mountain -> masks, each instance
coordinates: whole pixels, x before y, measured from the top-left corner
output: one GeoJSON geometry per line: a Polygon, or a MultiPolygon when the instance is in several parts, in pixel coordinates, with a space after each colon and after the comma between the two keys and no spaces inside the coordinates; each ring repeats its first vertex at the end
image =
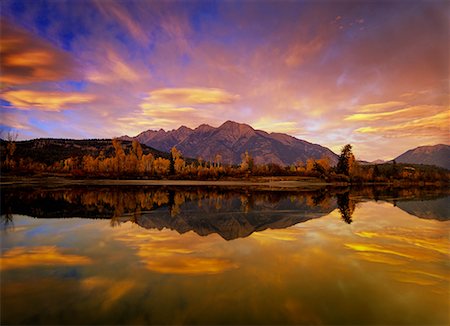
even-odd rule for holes
{"type": "Polygon", "coordinates": [[[424,146],[418,147],[414,149],[409,150],[394,159],[398,163],[421,164],[434,165],[445,168],[450,170],[450,145],[440,144],[432,146],[424,146]]]}
{"type": "Polygon", "coordinates": [[[319,159],[325,156],[331,159],[332,164],[336,164],[338,156],[326,147],[310,143],[282,133],[270,133],[260,130],[256,130],[246,124],[242,124],[231,121],[227,121],[217,128],[203,124],[194,129],[183,126],[176,130],[166,131],[162,129],[145,131],[134,137],[125,136],[120,138],[125,140],[136,139],[143,144],[147,145],[162,151],[168,152],[174,146],[183,153],[184,157],[201,158],[208,161],[214,161],[217,154],[221,155],[223,163],[238,164],[242,161],[242,156],[247,150],[257,164],[266,163],[273,163],[281,165],[289,165],[299,161],[305,162],[309,158],[319,159]]]}

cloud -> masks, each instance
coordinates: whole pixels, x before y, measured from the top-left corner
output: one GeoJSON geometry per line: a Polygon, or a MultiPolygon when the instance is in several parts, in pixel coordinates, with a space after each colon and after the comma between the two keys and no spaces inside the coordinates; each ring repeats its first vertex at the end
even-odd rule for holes
{"type": "Polygon", "coordinates": [[[128,4],[124,6],[120,3],[116,2],[112,2],[96,1],[95,3],[100,11],[104,15],[112,21],[116,21],[120,23],[136,40],[142,44],[148,43],[148,38],[147,33],[140,23],[138,23],[135,18],[131,16],[127,9],[128,4]]]}
{"type": "Polygon", "coordinates": [[[386,103],[370,105],[365,105],[356,113],[350,115],[344,118],[345,121],[352,121],[356,122],[361,121],[367,121],[384,120],[384,123],[388,124],[397,121],[406,121],[411,119],[415,119],[428,116],[431,114],[435,114],[446,109],[442,106],[438,105],[408,105],[404,104],[402,108],[397,104],[402,102],[388,102],[388,106],[386,103]],[[373,112],[369,111],[369,107],[374,107],[373,112]],[[396,108],[393,110],[389,109],[396,108]]]}
{"type": "Polygon", "coordinates": [[[371,112],[382,112],[389,109],[397,107],[406,105],[407,103],[406,102],[396,101],[389,101],[387,102],[370,104],[362,105],[358,111],[358,112],[362,113],[371,112]]]}
{"type": "Polygon", "coordinates": [[[252,127],[256,129],[260,129],[269,132],[279,132],[283,133],[294,134],[298,132],[299,130],[297,123],[298,122],[292,121],[273,121],[272,119],[266,118],[262,118],[252,123],[252,127]]]}
{"type": "Polygon", "coordinates": [[[50,81],[56,81],[65,78],[74,78],[78,76],[77,69],[78,65],[69,54],[55,47],[48,42],[34,35],[11,24],[6,20],[2,18],[1,23],[0,54],[0,62],[1,68],[0,81],[8,85],[22,85],[35,82],[50,81]]]}
{"type": "Polygon", "coordinates": [[[294,68],[292,67],[297,67],[303,64],[306,60],[310,59],[313,55],[319,52],[322,48],[324,44],[323,40],[319,38],[316,38],[306,43],[305,42],[294,44],[288,51],[285,58],[285,64],[289,67],[294,68]]]}
{"type": "Polygon", "coordinates": [[[370,134],[376,133],[384,135],[386,137],[394,138],[403,137],[429,137],[438,138],[445,142],[449,142],[449,130],[450,112],[446,110],[433,115],[420,118],[398,124],[385,126],[368,126],[359,128],[355,130],[356,132],[370,134]]]}
{"type": "Polygon", "coordinates": [[[162,89],[158,89],[150,92],[149,97],[145,100],[151,103],[164,103],[176,105],[185,105],[208,104],[229,104],[239,100],[239,95],[231,94],[222,89],[216,88],[164,88],[162,89]]]}
{"type": "Polygon", "coordinates": [[[3,99],[11,103],[11,105],[20,110],[30,110],[53,111],[60,111],[64,109],[67,109],[70,104],[79,104],[91,102],[95,96],[87,94],[74,92],[49,92],[43,91],[21,90],[12,90],[4,92],[1,96],[3,99]]]}
{"type": "Polygon", "coordinates": [[[118,83],[129,82],[134,82],[138,81],[142,78],[140,73],[139,73],[132,67],[126,63],[126,61],[119,57],[117,53],[110,49],[106,50],[106,57],[101,61],[101,65],[94,68],[87,74],[87,79],[92,82],[102,84],[118,83]]]}
{"type": "Polygon", "coordinates": [[[403,113],[411,111],[409,108],[405,108],[399,110],[387,112],[371,113],[357,113],[349,116],[344,119],[344,120],[351,121],[370,121],[384,119],[388,117],[399,115],[403,113]]]}
{"type": "Polygon", "coordinates": [[[31,266],[49,266],[62,265],[60,266],[69,265],[84,265],[93,263],[90,258],[82,256],[64,253],[58,248],[50,246],[40,246],[31,248],[21,247],[16,247],[5,251],[2,255],[0,269],[3,270],[23,268],[27,268],[31,266]]]}

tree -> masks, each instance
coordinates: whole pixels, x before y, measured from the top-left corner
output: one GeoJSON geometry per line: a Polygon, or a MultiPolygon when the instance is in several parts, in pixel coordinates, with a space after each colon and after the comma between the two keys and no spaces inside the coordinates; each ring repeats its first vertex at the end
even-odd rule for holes
{"type": "Polygon", "coordinates": [[[340,157],[339,158],[336,169],[337,173],[342,174],[349,176],[355,161],[355,158],[352,152],[352,147],[349,143],[342,148],[340,157]]]}
{"type": "Polygon", "coordinates": [[[16,141],[18,137],[17,133],[8,132],[7,137],[7,149],[5,163],[6,168],[11,169],[15,168],[15,163],[13,157],[14,153],[16,149],[16,141]]]}
{"type": "Polygon", "coordinates": [[[254,164],[253,158],[251,156],[248,152],[247,150],[242,156],[242,161],[240,165],[240,169],[244,172],[250,172],[253,170],[254,164]]]}

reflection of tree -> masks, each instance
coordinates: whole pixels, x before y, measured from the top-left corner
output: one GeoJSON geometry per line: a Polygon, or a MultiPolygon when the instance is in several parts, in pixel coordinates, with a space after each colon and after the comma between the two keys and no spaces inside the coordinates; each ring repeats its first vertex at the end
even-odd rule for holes
{"type": "Polygon", "coordinates": [[[357,198],[364,198],[386,200],[391,202],[399,198],[424,198],[431,199],[443,196],[448,196],[449,191],[445,189],[428,189],[424,187],[419,189],[407,188],[383,188],[378,186],[361,188],[351,190],[351,200],[349,189],[328,188],[315,191],[267,191],[248,188],[188,187],[126,187],[94,187],[50,188],[37,188],[2,189],[0,205],[3,225],[11,226],[11,214],[21,214],[37,217],[54,218],[65,217],[112,218],[111,225],[115,226],[127,221],[137,222],[148,212],[160,208],[167,208],[171,217],[176,217],[188,212],[184,210],[203,210],[205,214],[219,212],[239,211],[245,214],[253,214],[254,212],[275,210],[279,207],[289,210],[300,207],[305,210],[313,212],[326,211],[336,206],[336,199],[343,220],[348,223],[352,223],[352,215],[357,198]]]}
{"type": "Polygon", "coordinates": [[[355,206],[354,202],[350,199],[349,192],[345,192],[344,194],[337,194],[337,203],[341,216],[341,217],[346,223],[351,224],[352,222],[352,215],[354,211],[355,207],[355,206]]]}
{"type": "Polygon", "coordinates": [[[11,195],[7,194],[2,194],[1,206],[0,206],[2,209],[0,217],[0,225],[2,230],[14,229],[13,213],[11,205],[10,206],[11,195]]]}
{"type": "Polygon", "coordinates": [[[0,220],[1,228],[4,230],[13,229],[14,227],[13,214],[12,216],[11,212],[4,213],[6,214],[1,215],[0,220]]]}

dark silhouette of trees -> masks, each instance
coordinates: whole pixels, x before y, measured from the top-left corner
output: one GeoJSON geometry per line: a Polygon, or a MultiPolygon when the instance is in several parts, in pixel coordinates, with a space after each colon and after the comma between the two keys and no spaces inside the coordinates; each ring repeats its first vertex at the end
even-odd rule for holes
{"type": "Polygon", "coordinates": [[[342,174],[349,176],[352,168],[355,161],[355,158],[352,152],[352,147],[349,143],[342,148],[337,165],[336,169],[337,173],[342,174]]]}
{"type": "Polygon", "coordinates": [[[355,206],[354,202],[350,199],[349,192],[345,192],[344,194],[337,194],[337,201],[339,212],[340,210],[341,217],[347,224],[351,224],[352,222],[352,215],[354,211],[355,207],[355,206]]]}

